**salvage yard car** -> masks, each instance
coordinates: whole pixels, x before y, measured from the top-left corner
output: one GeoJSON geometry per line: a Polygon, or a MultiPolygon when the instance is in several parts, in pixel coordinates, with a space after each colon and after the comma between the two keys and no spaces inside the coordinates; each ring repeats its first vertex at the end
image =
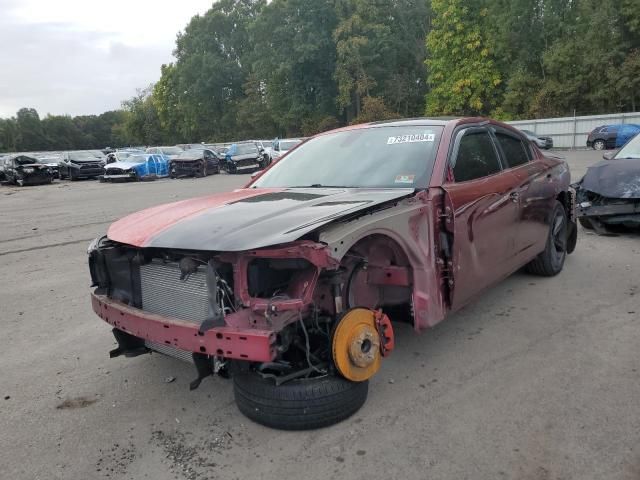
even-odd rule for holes
{"type": "Polygon", "coordinates": [[[548,136],[541,136],[532,131],[523,129],[522,131],[530,141],[534,142],[539,148],[547,150],[553,148],[553,141],[552,137],[548,136]]]}
{"type": "Polygon", "coordinates": [[[125,217],[110,226],[106,235],[93,241],[88,250],[92,285],[91,302],[96,315],[112,326],[118,346],[110,356],[133,356],[154,351],[193,361],[197,374],[192,389],[213,372],[232,374],[236,404],[244,415],[264,425],[286,429],[317,428],[335,423],[357,412],[367,398],[369,381],[395,346],[391,320],[410,322],[417,333],[433,326],[477,297],[484,290],[522,267],[534,274],[550,277],[559,273],[576,244],[574,194],[569,185],[570,170],[562,159],[545,157],[522,133],[504,124],[480,117],[448,120],[417,119],[368,124],[322,133],[312,138],[259,174],[243,189],[154,207],[125,217]]]}
{"type": "Polygon", "coordinates": [[[177,146],[161,146],[157,147],[150,147],[146,149],[146,153],[151,154],[157,154],[164,155],[170,158],[175,158],[185,150],[181,147],[177,146]]]}
{"type": "Polygon", "coordinates": [[[18,186],[44,184],[53,182],[53,171],[46,165],[39,163],[36,158],[20,154],[5,158],[3,164],[3,172],[5,180],[18,186]]]}
{"type": "Polygon", "coordinates": [[[273,160],[278,159],[286,154],[290,150],[294,148],[301,143],[302,143],[303,139],[295,138],[291,138],[289,139],[279,139],[274,141],[271,155],[273,160]]]}
{"type": "Polygon", "coordinates": [[[112,163],[125,161],[133,155],[144,154],[145,152],[144,150],[134,149],[119,149],[115,151],[109,152],[106,156],[106,163],[108,164],[112,163]]]}
{"type": "Polygon", "coordinates": [[[590,166],[582,179],[575,186],[577,193],[577,211],[578,219],[582,226],[588,229],[594,229],[599,233],[608,233],[607,227],[618,225],[629,227],[640,227],[640,134],[638,134],[616,153],[604,155],[604,160],[590,166]]]}
{"type": "Polygon", "coordinates": [[[203,177],[213,174],[220,173],[220,167],[223,157],[217,154],[214,150],[194,147],[183,152],[171,160],[170,165],[170,177],[175,178],[188,176],[203,177]]]}
{"type": "Polygon", "coordinates": [[[234,143],[225,151],[225,161],[222,166],[227,172],[231,174],[254,171],[265,167],[265,160],[258,146],[255,142],[247,142],[243,143],[234,143]]]}
{"type": "Polygon", "coordinates": [[[106,162],[106,158],[101,152],[93,151],[70,151],[61,153],[61,158],[58,169],[58,175],[61,180],[67,178],[72,181],[82,178],[97,178],[103,175],[106,162]]]}
{"type": "Polygon", "coordinates": [[[38,163],[45,165],[49,168],[52,173],[54,178],[59,178],[59,165],[61,157],[60,153],[36,153],[31,156],[37,159],[38,163]]]}
{"type": "Polygon", "coordinates": [[[590,132],[587,137],[586,146],[595,150],[600,150],[618,148],[622,147],[626,142],[640,131],[640,125],[630,124],[616,124],[597,127],[590,132]]]}
{"type": "Polygon", "coordinates": [[[99,179],[102,181],[130,181],[151,180],[169,176],[169,163],[170,159],[166,156],[161,154],[143,154],[134,154],[127,157],[126,160],[110,163],[105,168],[105,174],[99,179]]]}

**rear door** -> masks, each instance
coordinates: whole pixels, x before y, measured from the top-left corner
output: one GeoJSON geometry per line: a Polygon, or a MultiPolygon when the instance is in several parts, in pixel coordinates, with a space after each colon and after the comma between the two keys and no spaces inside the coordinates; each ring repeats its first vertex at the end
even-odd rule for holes
{"type": "Polygon", "coordinates": [[[449,216],[447,223],[453,234],[451,249],[451,275],[453,282],[451,293],[451,305],[454,310],[460,308],[481,291],[514,271],[515,238],[517,234],[518,203],[514,193],[517,182],[513,175],[503,169],[495,143],[488,129],[484,127],[470,127],[457,132],[449,161],[449,179],[443,186],[446,193],[446,205],[449,216]]]}
{"type": "Polygon", "coordinates": [[[515,255],[518,262],[523,264],[530,260],[544,249],[548,234],[548,217],[552,203],[555,199],[555,191],[549,166],[543,159],[536,156],[520,136],[515,133],[500,127],[493,127],[492,131],[498,145],[501,156],[503,166],[516,177],[515,189],[512,196],[517,199],[517,204],[519,208],[518,219],[518,226],[515,238],[515,255]]]}

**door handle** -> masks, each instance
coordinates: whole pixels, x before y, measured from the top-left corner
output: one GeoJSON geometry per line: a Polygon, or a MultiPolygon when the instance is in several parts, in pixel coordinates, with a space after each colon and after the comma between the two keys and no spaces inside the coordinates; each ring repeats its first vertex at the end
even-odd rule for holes
{"type": "Polygon", "coordinates": [[[520,197],[520,196],[519,192],[514,192],[516,191],[512,192],[509,195],[510,200],[514,202],[518,202],[520,197]]]}

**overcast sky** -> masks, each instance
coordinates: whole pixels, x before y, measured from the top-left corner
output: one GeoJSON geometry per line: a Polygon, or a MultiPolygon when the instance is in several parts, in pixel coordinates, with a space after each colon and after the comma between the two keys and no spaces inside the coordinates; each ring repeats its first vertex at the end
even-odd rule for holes
{"type": "Polygon", "coordinates": [[[184,0],[174,1],[138,0],[0,0],[0,117],[13,116],[20,107],[35,107],[42,118],[47,114],[97,114],[120,107],[120,102],[134,95],[136,90],[158,80],[161,64],[171,62],[177,32],[182,31],[193,15],[204,13],[211,5],[213,0],[184,0]]]}

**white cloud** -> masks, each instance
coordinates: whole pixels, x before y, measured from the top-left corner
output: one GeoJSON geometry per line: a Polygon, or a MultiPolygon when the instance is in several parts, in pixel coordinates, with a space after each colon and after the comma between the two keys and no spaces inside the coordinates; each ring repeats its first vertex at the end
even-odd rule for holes
{"type": "Polygon", "coordinates": [[[0,117],[12,116],[20,107],[34,107],[43,117],[46,113],[75,115],[84,114],[97,114],[120,107],[120,102],[135,94],[135,90],[157,80],[160,74],[160,65],[171,61],[177,33],[183,29],[193,15],[205,12],[212,4],[211,0],[182,0],[178,2],[160,2],[149,0],[110,0],[106,2],[91,0],[0,0],[0,117]]]}

